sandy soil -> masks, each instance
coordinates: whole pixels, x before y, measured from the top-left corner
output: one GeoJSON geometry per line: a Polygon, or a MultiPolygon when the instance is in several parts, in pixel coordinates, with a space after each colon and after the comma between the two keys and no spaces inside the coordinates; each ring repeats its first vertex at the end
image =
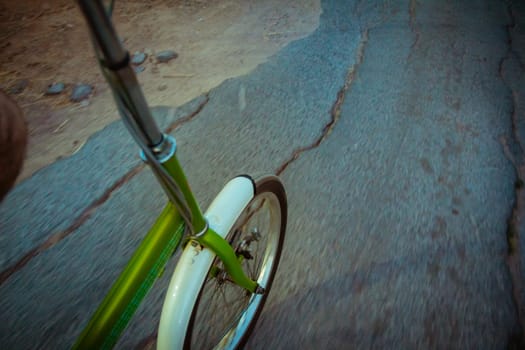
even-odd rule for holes
{"type": "MultiPolygon", "coordinates": [[[[288,0],[192,0],[130,0],[116,2],[114,21],[124,43],[131,53],[139,50],[152,53],[144,63],[145,71],[137,74],[151,105],[165,105],[178,106],[211,89],[226,79],[248,73],[289,42],[310,34],[318,25],[320,10],[319,0],[292,1],[288,0]],[[156,64],[153,53],[169,49],[175,50],[179,55],[177,59],[163,64],[156,64]]],[[[24,111],[30,129],[30,138],[27,159],[19,180],[26,178],[42,167],[79,150],[90,135],[118,118],[110,93],[99,71],[83,20],[75,3],[70,0],[39,1],[35,0],[0,0],[0,87],[16,99],[24,111]],[[76,83],[86,83],[94,86],[94,92],[86,102],[74,103],[68,99],[73,87],[76,83]],[[66,91],[56,96],[44,96],[47,86],[55,82],[66,83],[66,91]]]]}

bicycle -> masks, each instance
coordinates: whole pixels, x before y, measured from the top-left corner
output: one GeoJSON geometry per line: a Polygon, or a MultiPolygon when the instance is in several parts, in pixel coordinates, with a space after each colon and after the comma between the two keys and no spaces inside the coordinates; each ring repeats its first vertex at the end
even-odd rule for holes
{"type": "Polygon", "coordinates": [[[276,176],[266,176],[256,181],[246,175],[237,176],[226,184],[203,215],[176,156],[176,141],[172,136],[163,134],[154,121],[130,63],[130,58],[120,42],[110,20],[113,0],[108,8],[99,0],[78,0],[92,37],[101,69],[112,90],[122,120],[141,149],[140,156],[151,168],[169,200],[166,206],[87,325],[74,346],[79,349],[109,348],[113,347],[143,298],[179,246],[184,247],[170,282],[161,314],[157,341],[158,349],[203,348],[239,348],[246,342],[255,325],[272,285],[281,254],[287,222],[287,201],[283,184],[276,176]],[[230,303],[224,296],[234,297],[235,303],[230,303]]]}

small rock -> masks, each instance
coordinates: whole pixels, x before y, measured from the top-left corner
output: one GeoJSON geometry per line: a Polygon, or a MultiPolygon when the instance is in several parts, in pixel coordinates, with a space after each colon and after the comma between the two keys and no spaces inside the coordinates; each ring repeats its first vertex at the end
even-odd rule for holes
{"type": "Polygon", "coordinates": [[[146,54],[138,51],[134,53],[131,59],[131,63],[135,65],[139,65],[143,63],[144,62],[146,58],[146,54]]]}
{"type": "Polygon", "coordinates": [[[80,106],[85,107],[89,106],[90,103],[89,100],[84,100],[80,102],[80,106]]]}
{"type": "Polygon", "coordinates": [[[8,91],[9,93],[14,94],[19,94],[23,92],[28,85],[29,83],[30,82],[26,79],[21,79],[23,80],[18,80],[8,91]]]}
{"type": "Polygon", "coordinates": [[[156,54],[157,61],[163,63],[167,62],[178,57],[178,55],[175,51],[171,50],[164,50],[166,51],[162,51],[156,54]]]}
{"type": "Polygon", "coordinates": [[[146,48],[143,50],[146,55],[149,56],[153,54],[153,53],[152,49],[148,48],[146,48]]]}
{"type": "Polygon", "coordinates": [[[142,72],[146,69],[145,68],[144,66],[135,66],[134,69],[135,73],[137,73],[137,74],[142,72]]]}
{"type": "Polygon", "coordinates": [[[167,89],[167,84],[160,84],[162,85],[158,86],[158,90],[161,91],[163,91],[167,89]]]}
{"type": "Polygon", "coordinates": [[[86,84],[77,84],[74,88],[72,93],[70,97],[70,100],[74,102],[79,102],[85,99],[91,94],[92,90],[93,90],[91,86],[86,84]]]}
{"type": "Polygon", "coordinates": [[[49,85],[45,93],[47,95],[55,95],[59,94],[63,92],[65,88],[65,84],[61,82],[57,82],[59,83],[54,83],[49,85]]]}

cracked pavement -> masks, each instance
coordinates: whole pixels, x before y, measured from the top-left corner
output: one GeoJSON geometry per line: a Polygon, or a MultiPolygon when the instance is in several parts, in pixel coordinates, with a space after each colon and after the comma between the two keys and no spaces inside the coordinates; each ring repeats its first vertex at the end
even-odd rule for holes
{"type": "MultiPolygon", "coordinates": [[[[343,348],[519,348],[523,333],[525,222],[522,217],[525,196],[523,192],[525,119],[524,57],[525,53],[525,5],[516,1],[447,2],[429,1],[333,1],[323,1],[320,27],[308,37],[292,43],[246,76],[228,80],[207,94],[179,108],[157,107],[154,112],[162,128],[176,135],[180,159],[201,204],[205,207],[228,179],[238,174],[280,173],[289,198],[289,222],[283,258],[270,297],[256,331],[248,345],[248,349],[343,348]]],[[[115,123],[93,136],[77,154],[43,169],[14,189],[0,208],[0,267],[0,342],[7,348],[69,348],[166,200],[149,172],[140,163],[132,140],[121,123],[115,123]]],[[[161,276],[120,341],[119,348],[137,347],[154,338],[158,317],[170,273],[161,276]]]]}

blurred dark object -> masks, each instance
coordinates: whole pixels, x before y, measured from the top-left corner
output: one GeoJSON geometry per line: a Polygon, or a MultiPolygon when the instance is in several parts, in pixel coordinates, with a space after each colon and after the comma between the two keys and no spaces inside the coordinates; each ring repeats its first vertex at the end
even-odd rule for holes
{"type": "Polygon", "coordinates": [[[21,170],[26,151],[27,141],[27,127],[22,111],[14,101],[2,91],[0,89],[0,201],[2,200],[15,183],[17,177],[21,170]]]}

